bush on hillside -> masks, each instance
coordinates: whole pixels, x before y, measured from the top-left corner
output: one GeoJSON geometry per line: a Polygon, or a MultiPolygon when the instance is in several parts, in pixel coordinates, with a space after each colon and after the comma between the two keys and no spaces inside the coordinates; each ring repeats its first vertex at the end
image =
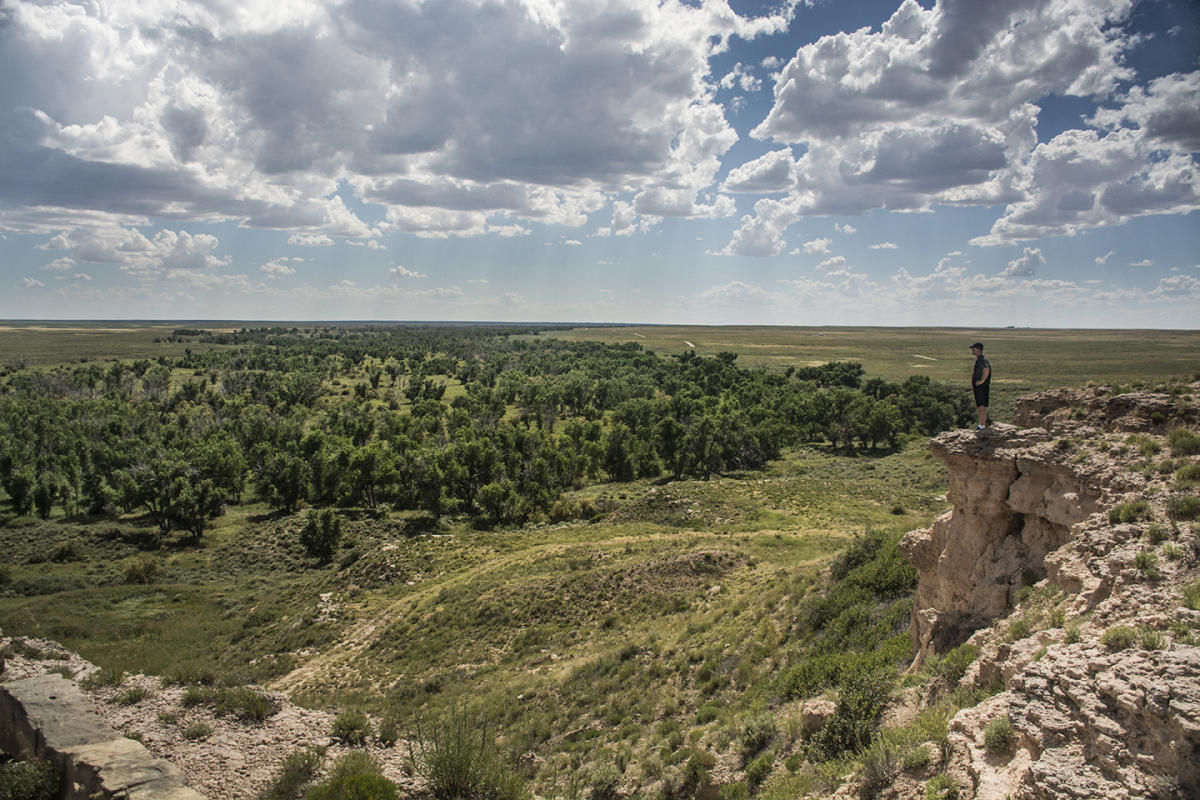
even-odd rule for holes
{"type": "Polygon", "coordinates": [[[328,778],[311,789],[306,796],[306,800],[396,800],[399,796],[396,785],[384,777],[377,762],[366,753],[356,752],[345,755],[335,763],[328,778]]]}
{"type": "Polygon", "coordinates": [[[1167,440],[1172,452],[1177,456],[1195,455],[1200,453],[1200,436],[1187,429],[1180,428],[1171,431],[1168,435],[1167,440]]]}
{"type": "Polygon", "coordinates": [[[889,696],[896,679],[894,669],[882,668],[870,672],[847,676],[843,681],[835,712],[818,731],[813,734],[808,743],[813,759],[828,760],[837,758],[845,753],[857,751],[867,746],[870,742],[873,725],[889,696]]]}
{"type": "Polygon", "coordinates": [[[462,710],[454,710],[445,718],[431,725],[418,724],[415,734],[409,742],[409,755],[413,768],[425,781],[432,795],[439,800],[456,800],[473,797],[486,797],[490,800],[523,800],[528,792],[519,778],[504,764],[486,728],[469,719],[462,710]]]}
{"type": "Polygon", "coordinates": [[[351,710],[340,713],[333,721],[331,735],[335,739],[351,746],[364,746],[372,735],[372,726],[366,715],[359,711],[351,710]]]}
{"type": "Polygon", "coordinates": [[[300,542],[309,556],[317,559],[324,563],[328,563],[336,550],[342,535],[342,521],[340,516],[330,509],[310,510],[307,515],[305,527],[300,531],[300,542]]]}

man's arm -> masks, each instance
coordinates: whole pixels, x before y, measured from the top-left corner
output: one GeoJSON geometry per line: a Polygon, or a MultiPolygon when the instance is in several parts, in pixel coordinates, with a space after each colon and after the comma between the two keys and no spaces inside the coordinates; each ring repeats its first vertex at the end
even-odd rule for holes
{"type": "Polygon", "coordinates": [[[981,385],[989,380],[990,376],[990,367],[986,365],[983,369],[981,378],[977,383],[977,385],[981,385]]]}

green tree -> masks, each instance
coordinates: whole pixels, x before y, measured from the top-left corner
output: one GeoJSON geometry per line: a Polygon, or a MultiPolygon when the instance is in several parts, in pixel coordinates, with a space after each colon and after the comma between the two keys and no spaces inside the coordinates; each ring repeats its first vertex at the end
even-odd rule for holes
{"type": "Polygon", "coordinates": [[[342,519],[331,509],[313,510],[308,511],[305,525],[300,534],[300,542],[309,556],[316,558],[323,563],[330,561],[340,541],[342,534],[342,519]]]}
{"type": "Polygon", "coordinates": [[[258,475],[257,486],[259,492],[273,509],[287,513],[293,513],[306,496],[312,472],[307,461],[297,456],[285,453],[277,452],[268,457],[267,462],[258,475]]]}
{"type": "Polygon", "coordinates": [[[178,476],[171,482],[165,514],[168,525],[188,532],[193,540],[199,540],[209,520],[217,518],[223,513],[226,497],[224,493],[211,479],[205,478],[197,481],[194,477],[178,476]]]}

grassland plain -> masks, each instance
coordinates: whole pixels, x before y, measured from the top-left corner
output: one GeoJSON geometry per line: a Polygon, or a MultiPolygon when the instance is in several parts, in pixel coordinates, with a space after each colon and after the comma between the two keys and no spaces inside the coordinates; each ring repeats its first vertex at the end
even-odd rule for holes
{"type": "Polygon", "coordinates": [[[661,326],[602,327],[547,332],[539,335],[614,343],[635,341],[656,352],[674,355],[692,349],[707,357],[724,350],[739,353],[739,363],[778,369],[822,364],[831,361],[856,361],[863,364],[867,376],[896,381],[918,373],[940,381],[968,383],[973,358],[967,346],[980,339],[994,368],[993,403],[999,419],[1009,419],[1016,396],[1049,388],[1097,383],[1127,385],[1190,377],[1200,371],[1200,331],[1031,329],[713,326],[661,326]]]}
{"type": "Polygon", "coordinates": [[[216,674],[225,682],[253,681],[285,689],[308,704],[362,709],[407,723],[460,709],[495,726],[505,753],[537,755],[528,777],[548,792],[557,775],[592,776],[613,763],[634,764],[639,781],[676,773],[701,749],[728,753],[725,776],[738,771],[737,740],[748,718],[775,705],[779,696],[777,674],[800,655],[794,629],[803,604],[823,583],[822,566],[866,527],[898,533],[925,523],[944,506],[940,471],[919,442],[901,452],[879,458],[852,458],[803,449],[759,472],[711,480],[593,486],[583,492],[614,508],[599,521],[492,532],[452,526],[435,535],[407,536],[403,517],[349,519],[347,541],[329,568],[306,560],[297,540],[303,517],[271,515],[258,505],[236,508],[196,546],[143,553],[143,520],[95,525],[83,520],[8,524],[0,529],[0,558],[11,567],[0,623],[6,633],[53,638],[109,669],[170,675],[216,674]],[[122,583],[146,558],[155,560],[157,576],[151,584],[122,583]]]}
{"type": "MultiPolygon", "coordinates": [[[[482,531],[450,517],[432,532],[414,535],[409,514],[341,509],[347,532],[330,565],[307,558],[298,540],[304,516],[273,513],[263,504],[233,505],[196,544],[173,541],[159,548],[147,517],[36,519],[0,513],[0,626],[6,634],[54,638],[108,669],[181,676],[216,675],[224,684],[251,681],[283,689],[307,704],[362,709],[405,726],[460,710],[491,725],[504,752],[544,794],[564,775],[580,776],[594,791],[617,765],[627,790],[682,785],[701,769],[711,781],[750,788],[751,756],[756,776],[797,768],[801,727],[797,687],[812,677],[795,667],[808,663],[812,624],[830,584],[829,560],[868,529],[891,537],[926,524],[945,508],[943,469],[916,439],[895,454],[848,457],[814,445],[789,452],[763,470],[692,481],[644,481],[589,486],[572,494],[604,510],[590,521],[482,531]]],[[[894,379],[917,373],[957,381],[970,365],[962,342],[984,337],[1000,371],[1001,353],[1023,352],[1032,369],[1019,391],[1073,382],[1152,383],[1195,370],[1196,333],[988,332],[873,329],[614,328],[612,334],[666,354],[690,348],[737,352],[746,363],[782,368],[836,359],[862,361],[870,375],[894,379]]],[[[16,339],[27,363],[150,358],[195,345],[162,341],[179,323],[82,339],[90,325],[47,332],[29,327],[16,339]]],[[[848,634],[877,631],[863,640],[898,665],[908,651],[904,601],[855,605],[848,634]]],[[[603,329],[540,334],[604,339],[603,329]]]]}

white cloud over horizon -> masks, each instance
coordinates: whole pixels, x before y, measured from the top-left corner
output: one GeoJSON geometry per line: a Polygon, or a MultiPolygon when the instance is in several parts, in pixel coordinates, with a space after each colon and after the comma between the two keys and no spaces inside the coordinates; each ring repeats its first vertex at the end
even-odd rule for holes
{"type": "Polygon", "coordinates": [[[847,319],[865,301],[906,319],[906,303],[924,304],[924,320],[951,313],[967,285],[1016,310],[1040,292],[1057,314],[1095,276],[1097,303],[1133,293],[1135,304],[1195,304],[1195,286],[1168,271],[1195,262],[1200,226],[1186,224],[1200,208],[1200,74],[1193,54],[1173,57],[1171,70],[1147,73],[1143,47],[1164,54],[1193,47],[1200,26],[1162,4],[1139,9],[1133,0],[1044,0],[989,4],[965,0],[896,0],[867,26],[848,4],[823,4],[820,28],[807,0],[762,4],[756,16],[725,0],[447,0],[415,3],[290,1],[98,3],[87,0],[9,0],[0,12],[0,258],[11,293],[0,312],[94,316],[97,303],[146,314],[157,308],[214,314],[295,313],[418,313],[475,319],[524,313],[547,319],[576,314],[705,315],[727,307],[755,322],[755,301],[785,315],[803,297],[817,298],[847,319]],[[602,281],[615,299],[594,306],[602,281]],[[1114,230],[1143,231],[1136,246],[1114,230]]]}

